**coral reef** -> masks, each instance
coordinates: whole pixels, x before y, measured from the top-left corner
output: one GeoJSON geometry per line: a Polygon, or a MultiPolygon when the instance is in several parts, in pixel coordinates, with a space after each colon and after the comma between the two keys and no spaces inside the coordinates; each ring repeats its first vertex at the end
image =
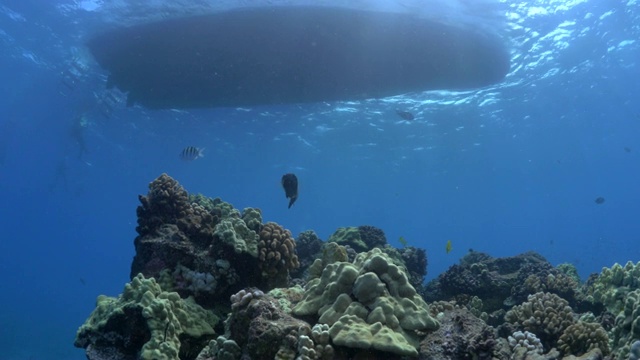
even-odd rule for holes
{"type": "Polygon", "coordinates": [[[387,242],[384,232],[380,229],[373,226],[365,225],[357,227],[343,227],[339,228],[329,237],[328,242],[335,242],[344,246],[348,245],[357,252],[363,252],[375,248],[384,246],[387,242]]]}
{"type": "Polygon", "coordinates": [[[409,280],[412,285],[417,288],[422,287],[427,273],[427,257],[426,250],[410,246],[406,246],[399,250],[402,260],[407,268],[409,280]]]}
{"type": "Polygon", "coordinates": [[[135,240],[136,253],[131,270],[132,277],[139,273],[158,279],[165,289],[178,292],[182,297],[192,296],[201,304],[211,306],[220,301],[226,301],[231,293],[245,286],[257,286],[266,289],[288,285],[289,271],[298,267],[294,241],[289,231],[274,223],[262,224],[262,215],[260,209],[246,208],[241,212],[219,199],[210,199],[200,195],[189,195],[174,179],[164,173],[149,185],[148,196],[140,196],[141,204],[138,208],[138,236],[135,240]]]}
{"type": "Polygon", "coordinates": [[[368,225],[362,225],[357,228],[359,232],[361,240],[366,244],[368,250],[375,248],[383,247],[387,244],[387,240],[383,230],[374,226],[368,225]]]}
{"type": "Polygon", "coordinates": [[[215,334],[213,328],[218,320],[212,312],[204,309],[191,299],[181,299],[177,293],[163,291],[153,278],[147,279],[139,273],[126,287],[118,299],[99,295],[96,308],[88,319],[78,330],[74,344],[75,346],[87,349],[87,357],[91,360],[99,360],[108,354],[152,360],[194,359],[199,351],[215,334]]]}
{"type": "Polygon", "coordinates": [[[359,254],[354,263],[338,262],[327,264],[319,277],[310,279],[307,285],[304,298],[293,308],[293,314],[299,316],[318,316],[318,323],[330,325],[329,333],[334,344],[351,348],[372,349],[407,356],[416,356],[419,339],[417,331],[426,331],[438,329],[439,323],[430,316],[427,305],[408,282],[406,275],[380,249],[374,249],[366,253],[359,254]]]}
{"type": "Polygon", "coordinates": [[[529,276],[553,268],[541,255],[529,252],[512,257],[500,258],[494,258],[486,254],[475,251],[471,251],[460,260],[460,264],[454,265],[436,279],[428,283],[424,293],[425,300],[429,301],[448,300],[457,298],[463,295],[468,297],[477,296],[483,300],[484,310],[488,313],[519,303],[526,298],[527,294],[516,290],[529,276]],[[513,298],[514,294],[520,295],[513,298]]]}
{"type": "Polygon", "coordinates": [[[496,337],[494,329],[472,314],[465,308],[454,308],[443,312],[437,317],[441,324],[437,330],[426,335],[425,339],[421,341],[419,359],[430,360],[461,359],[460,360],[504,358],[501,344],[496,337]]]}
{"type": "Polygon", "coordinates": [[[296,241],[282,225],[263,221],[261,209],[246,207],[242,212],[220,199],[188,194],[175,180],[164,173],[150,184],[148,194],[139,198],[136,254],[131,269],[132,280],[118,298],[99,296],[95,310],[78,331],[74,345],[84,348],[88,359],[221,360],[277,359],[282,360],[376,359],[447,359],[562,360],[640,359],[640,263],[617,264],[589,277],[583,285],[571,263],[554,267],[541,256],[531,252],[507,258],[495,258],[473,250],[435,280],[424,286],[428,256],[424,249],[408,246],[398,249],[387,244],[383,230],[370,226],[339,228],[325,244],[312,230],[301,233],[296,241]],[[228,316],[223,328],[216,315],[228,316]]]}
{"type": "Polygon", "coordinates": [[[298,334],[301,328],[305,334],[311,332],[309,324],[287,314],[278,306],[278,302],[269,295],[252,296],[248,301],[244,300],[251,291],[247,291],[236,294],[233,300],[235,305],[226,323],[227,333],[227,339],[233,339],[246,355],[251,359],[273,359],[277,356],[293,359],[298,349],[298,334]]]}
{"type": "Polygon", "coordinates": [[[308,230],[299,234],[296,240],[296,250],[300,266],[298,269],[290,270],[291,277],[303,277],[305,272],[314,261],[315,259],[320,257],[322,253],[324,244],[322,240],[317,235],[313,230],[308,230]]]}

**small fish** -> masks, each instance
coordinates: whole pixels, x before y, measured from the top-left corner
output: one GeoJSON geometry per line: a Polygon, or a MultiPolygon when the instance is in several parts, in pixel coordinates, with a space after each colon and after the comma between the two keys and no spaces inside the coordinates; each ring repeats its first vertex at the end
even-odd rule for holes
{"type": "Polygon", "coordinates": [[[298,180],[295,174],[291,173],[286,173],[288,174],[283,175],[281,181],[282,186],[285,191],[286,198],[290,199],[288,207],[289,209],[294,204],[297,199],[298,195],[298,180]]]}
{"type": "Polygon", "coordinates": [[[400,244],[404,247],[407,247],[408,244],[406,239],[402,236],[400,236],[399,240],[400,244]]]}
{"type": "Polygon", "coordinates": [[[628,153],[632,152],[631,151],[631,148],[629,147],[624,147],[624,151],[628,153]]]}
{"type": "Polygon", "coordinates": [[[600,205],[604,203],[605,202],[605,198],[601,197],[597,197],[594,201],[596,204],[600,205]]]}
{"type": "Polygon", "coordinates": [[[409,121],[410,121],[414,120],[414,115],[410,112],[400,110],[396,110],[396,114],[401,118],[404,120],[409,121]]]}
{"type": "Polygon", "coordinates": [[[446,245],[445,249],[447,254],[452,250],[452,244],[451,240],[448,240],[446,244],[446,245]]]}
{"type": "Polygon", "coordinates": [[[191,146],[187,146],[189,147],[184,148],[180,154],[180,158],[185,161],[191,161],[204,157],[204,148],[199,148],[191,146]]]}

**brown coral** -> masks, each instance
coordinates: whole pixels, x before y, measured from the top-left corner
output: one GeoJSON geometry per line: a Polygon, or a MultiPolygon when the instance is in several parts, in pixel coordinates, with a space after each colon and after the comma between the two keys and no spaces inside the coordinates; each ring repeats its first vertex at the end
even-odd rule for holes
{"type": "Polygon", "coordinates": [[[554,294],[539,292],[528,297],[528,301],[520,305],[514,307],[506,313],[505,320],[515,325],[521,330],[526,330],[531,332],[538,336],[547,349],[554,346],[558,340],[559,336],[571,325],[575,323],[572,310],[567,301],[554,294]]]}
{"type": "Polygon", "coordinates": [[[517,298],[516,293],[518,289],[523,294],[529,295],[538,292],[546,292],[553,293],[567,300],[570,304],[575,305],[579,296],[578,290],[579,284],[577,280],[570,276],[561,272],[554,268],[554,269],[545,270],[528,276],[520,288],[516,287],[511,295],[517,298]]]}
{"type": "Polygon", "coordinates": [[[609,348],[609,339],[607,333],[601,325],[597,323],[591,323],[580,321],[567,327],[558,340],[558,348],[565,356],[570,355],[582,355],[596,348],[600,349],[603,355],[608,355],[610,351],[609,348]]]}
{"type": "Polygon", "coordinates": [[[166,174],[163,174],[149,184],[149,191],[147,196],[140,195],[139,199],[142,205],[137,208],[138,224],[136,231],[142,236],[149,235],[156,236],[166,224],[175,224],[181,232],[195,244],[209,245],[213,237],[213,230],[217,221],[217,216],[198,204],[190,203],[187,191],[175,180],[166,174]]]}
{"type": "Polygon", "coordinates": [[[139,195],[139,200],[142,204],[137,208],[138,224],[136,231],[141,235],[153,234],[164,224],[175,224],[181,213],[185,212],[189,206],[188,193],[178,182],[164,173],[149,184],[149,191],[147,196],[139,195]]]}
{"type": "Polygon", "coordinates": [[[259,263],[264,277],[267,278],[268,282],[272,282],[271,286],[286,286],[287,279],[289,270],[297,269],[300,265],[295,250],[296,245],[291,233],[278,224],[273,222],[269,222],[264,224],[259,234],[260,239],[258,247],[259,255],[259,263]]]}

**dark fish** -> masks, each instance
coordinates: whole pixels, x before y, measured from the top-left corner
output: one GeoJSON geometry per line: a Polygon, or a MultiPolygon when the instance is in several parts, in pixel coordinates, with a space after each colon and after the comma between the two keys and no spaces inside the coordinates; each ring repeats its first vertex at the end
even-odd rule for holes
{"type": "Polygon", "coordinates": [[[295,174],[289,173],[282,176],[281,183],[285,191],[286,197],[290,199],[288,207],[289,208],[294,204],[297,199],[298,195],[298,180],[295,174]]]}
{"type": "Polygon", "coordinates": [[[624,147],[624,151],[628,153],[632,152],[631,151],[631,148],[627,147],[624,147]]]}
{"type": "Polygon", "coordinates": [[[202,157],[204,157],[204,148],[199,148],[191,146],[187,146],[189,147],[184,148],[180,154],[180,158],[185,161],[192,161],[202,157]]]}
{"type": "Polygon", "coordinates": [[[595,199],[595,203],[599,205],[604,203],[605,202],[605,198],[601,197],[598,197],[595,199]]]}
{"type": "Polygon", "coordinates": [[[414,115],[410,112],[398,110],[396,110],[396,114],[401,118],[404,120],[409,121],[415,120],[414,119],[414,115]]]}

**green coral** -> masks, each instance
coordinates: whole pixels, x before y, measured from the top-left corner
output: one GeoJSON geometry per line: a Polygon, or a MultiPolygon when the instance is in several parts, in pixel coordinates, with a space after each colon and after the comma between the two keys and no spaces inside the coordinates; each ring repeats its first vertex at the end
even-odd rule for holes
{"type": "Polygon", "coordinates": [[[610,332],[610,336],[613,352],[613,359],[620,360],[625,360],[629,358],[630,350],[631,346],[635,340],[640,339],[640,289],[637,289],[627,294],[623,301],[622,310],[616,314],[615,325],[610,332]]]}
{"type": "Polygon", "coordinates": [[[563,263],[556,266],[556,269],[562,273],[570,277],[576,281],[576,283],[580,283],[581,281],[580,277],[577,270],[576,266],[570,263],[563,263]]]}
{"type": "Polygon", "coordinates": [[[344,246],[347,245],[349,246],[358,252],[367,251],[368,247],[364,240],[361,238],[360,231],[358,227],[340,227],[329,237],[328,242],[334,242],[344,246]]]}
{"type": "Polygon", "coordinates": [[[293,309],[293,314],[300,316],[317,315],[319,323],[331,326],[329,332],[334,344],[354,348],[378,350],[406,356],[417,356],[419,343],[418,331],[436,330],[440,324],[430,316],[428,306],[409,283],[406,274],[385,254],[379,249],[374,249],[368,252],[359,254],[353,262],[337,262],[326,265],[321,273],[307,283],[304,297],[293,309]]]}
{"type": "Polygon", "coordinates": [[[244,209],[242,213],[242,220],[244,221],[248,228],[258,233],[260,232],[262,225],[262,214],[260,209],[256,208],[249,208],[244,209]]]}
{"type": "Polygon", "coordinates": [[[190,338],[197,342],[208,339],[215,334],[213,327],[218,320],[212,312],[204,309],[194,302],[192,298],[181,299],[178,293],[163,291],[153,278],[146,279],[142,274],[138,274],[131,282],[126,285],[122,294],[116,298],[104,296],[98,296],[97,306],[85,323],[79,329],[76,336],[75,345],[79,347],[99,346],[108,338],[124,337],[135,332],[129,327],[138,325],[134,319],[132,324],[124,321],[138,318],[147,324],[138,333],[147,333],[148,339],[141,348],[139,358],[145,360],[171,360],[179,358],[182,343],[190,338]]]}
{"type": "Polygon", "coordinates": [[[640,289],[640,262],[634,264],[629,260],[624,267],[617,263],[610,268],[603,268],[601,273],[593,284],[592,288],[593,300],[604,304],[611,313],[617,314],[624,309],[624,300],[627,294],[637,289],[640,289]]]}
{"type": "Polygon", "coordinates": [[[322,257],[316,260],[310,265],[308,270],[310,279],[314,278],[318,278],[321,276],[322,272],[326,265],[336,262],[348,262],[348,257],[347,252],[345,247],[337,244],[338,243],[327,243],[323,249],[322,257]]]}
{"type": "Polygon", "coordinates": [[[240,217],[228,217],[215,226],[214,235],[223,242],[232,247],[237,254],[243,253],[247,253],[256,258],[258,257],[258,250],[259,236],[255,231],[250,229],[240,217]]]}

